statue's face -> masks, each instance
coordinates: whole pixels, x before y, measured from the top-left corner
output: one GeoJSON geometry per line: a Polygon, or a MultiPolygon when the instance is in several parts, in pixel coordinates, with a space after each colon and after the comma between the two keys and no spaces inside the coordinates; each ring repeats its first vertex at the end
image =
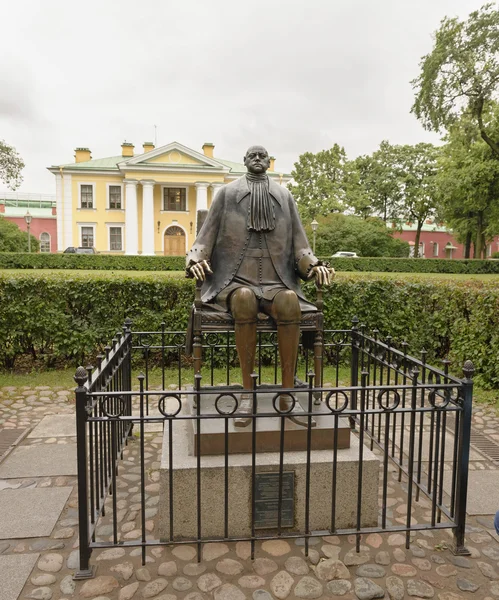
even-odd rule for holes
{"type": "Polygon", "coordinates": [[[265,148],[261,146],[253,146],[248,149],[244,158],[244,163],[250,173],[259,174],[265,173],[268,169],[270,165],[270,158],[265,148]]]}

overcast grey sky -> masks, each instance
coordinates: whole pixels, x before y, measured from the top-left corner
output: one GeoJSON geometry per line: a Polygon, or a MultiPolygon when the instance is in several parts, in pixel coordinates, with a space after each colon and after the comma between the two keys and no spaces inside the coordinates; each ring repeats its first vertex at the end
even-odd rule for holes
{"type": "Polygon", "coordinates": [[[144,141],[153,141],[156,124],[158,146],[175,140],[199,151],[204,141],[215,143],[215,156],[239,162],[248,146],[259,142],[277,157],[276,171],[290,171],[301,153],[329,148],[336,142],[345,147],[349,158],[374,151],[383,138],[399,144],[438,140],[437,136],[424,131],[410,111],[414,95],[409,81],[418,75],[420,58],[432,49],[432,35],[444,16],[465,17],[486,2],[478,0],[275,0],[244,2],[240,0],[93,0],[77,1],[4,0],[0,6],[0,138],[15,146],[25,161],[23,192],[55,193],[54,177],[44,167],[73,161],[75,146],[90,147],[93,158],[118,155],[123,139],[134,143],[139,152],[144,141]]]}

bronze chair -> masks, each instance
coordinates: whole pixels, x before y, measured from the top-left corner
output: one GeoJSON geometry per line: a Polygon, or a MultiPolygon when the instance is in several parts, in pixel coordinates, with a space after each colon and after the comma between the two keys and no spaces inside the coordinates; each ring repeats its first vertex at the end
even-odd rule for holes
{"type": "MultiPolygon", "coordinates": [[[[201,300],[201,285],[199,281],[196,285],[192,319],[192,354],[195,374],[201,373],[202,363],[202,349],[203,335],[210,332],[234,332],[235,321],[229,312],[223,312],[208,310],[201,300]]],[[[302,313],[300,328],[303,337],[303,333],[313,336],[314,380],[314,387],[322,387],[323,337],[323,292],[320,286],[317,286],[316,312],[302,313]]],[[[271,317],[262,313],[258,313],[257,332],[272,332],[276,330],[276,324],[271,317]]],[[[321,400],[321,393],[314,393],[314,403],[319,404],[321,400]]]]}

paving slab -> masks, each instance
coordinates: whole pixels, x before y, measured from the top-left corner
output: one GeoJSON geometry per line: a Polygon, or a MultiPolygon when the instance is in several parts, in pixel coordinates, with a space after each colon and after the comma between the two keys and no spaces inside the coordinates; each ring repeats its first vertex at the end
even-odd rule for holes
{"type": "Polygon", "coordinates": [[[71,415],[46,415],[27,437],[29,438],[40,438],[63,437],[76,437],[76,423],[75,416],[70,414],[71,415]]]}
{"type": "Polygon", "coordinates": [[[75,475],[77,473],[76,452],[76,443],[60,445],[54,444],[44,444],[28,446],[21,446],[15,449],[0,466],[0,479],[6,479],[32,477],[38,477],[75,475]]]}
{"type": "MultiPolygon", "coordinates": [[[[487,470],[475,471],[471,470],[468,475],[467,515],[491,515],[495,514],[499,507],[499,470],[487,470]]],[[[452,481],[450,472],[444,473],[444,490],[450,494],[452,481]]]]}
{"type": "Polygon", "coordinates": [[[65,505],[73,487],[60,487],[58,488],[40,488],[4,490],[0,492],[0,539],[12,539],[42,537],[50,535],[65,505]]]}
{"type": "Polygon", "coordinates": [[[39,557],[39,554],[26,554],[22,555],[14,555],[0,556],[0,572],[2,575],[2,583],[0,587],[0,600],[17,600],[25,584],[39,557]]]}

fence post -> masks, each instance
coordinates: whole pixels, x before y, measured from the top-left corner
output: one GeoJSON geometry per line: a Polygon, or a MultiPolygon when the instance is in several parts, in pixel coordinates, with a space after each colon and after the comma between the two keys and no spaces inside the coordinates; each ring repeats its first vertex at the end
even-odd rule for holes
{"type": "Polygon", "coordinates": [[[79,566],[74,575],[73,579],[85,579],[94,577],[95,573],[95,569],[89,565],[91,551],[89,545],[89,519],[88,496],[87,453],[87,389],[84,385],[88,377],[87,371],[83,366],[79,366],[75,373],[74,379],[78,386],[75,391],[76,399],[76,424],[77,446],[77,466],[78,500],[79,542],[79,566]]]}
{"type": "Polygon", "coordinates": [[[456,505],[455,516],[456,526],[453,530],[454,538],[454,543],[452,549],[453,554],[458,555],[469,555],[471,554],[464,544],[465,540],[466,511],[467,503],[468,479],[472,412],[473,381],[474,367],[473,363],[468,360],[464,362],[463,371],[465,377],[462,381],[463,385],[463,412],[460,420],[459,435],[458,470],[456,484],[456,505]]]}
{"type": "MultiPolygon", "coordinates": [[[[351,378],[350,385],[354,387],[358,386],[359,351],[358,342],[358,326],[359,320],[355,315],[352,320],[351,337],[351,378]]],[[[350,407],[352,411],[357,411],[357,390],[351,390],[351,405],[350,407]]],[[[355,417],[349,417],[351,429],[355,429],[355,417]]]]}

